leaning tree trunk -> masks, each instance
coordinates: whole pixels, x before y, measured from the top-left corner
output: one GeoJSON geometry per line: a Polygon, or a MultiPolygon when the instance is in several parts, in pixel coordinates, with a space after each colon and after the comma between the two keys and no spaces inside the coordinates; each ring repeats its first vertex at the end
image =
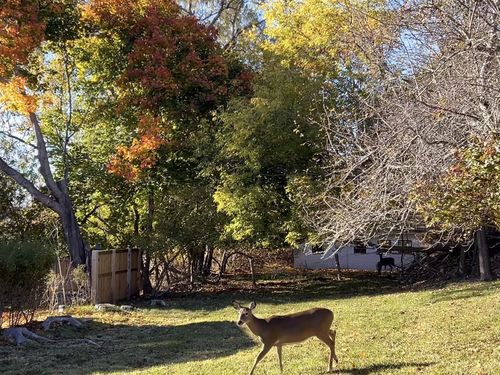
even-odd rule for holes
{"type": "Polygon", "coordinates": [[[61,220],[71,260],[73,265],[86,264],[86,251],[84,242],[82,238],[79,225],[74,214],[73,206],[68,187],[68,171],[65,167],[64,179],[56,181],[52,172],[47,150],[45,139],[38,119],[35,113],[30,113],[29,118],[34,130],[36,142],[37,159],[39,166],[39,171],[45,183],[48,194],[37,188],[34,183],[0,157],[0,170],[13,179],[17,184],[23,188],[36,200],[45,206],[58,214],[61,220]]]}
{"type": "Polygon", "coordinates": [[[481,227],[476,233],[476,241],[478,252],[478,259],[480,275],[480,281],[488,281],[492,280],[491,265],[490,266],[489,251],[488,246],[486,238],[485,228],[481,227]]]}

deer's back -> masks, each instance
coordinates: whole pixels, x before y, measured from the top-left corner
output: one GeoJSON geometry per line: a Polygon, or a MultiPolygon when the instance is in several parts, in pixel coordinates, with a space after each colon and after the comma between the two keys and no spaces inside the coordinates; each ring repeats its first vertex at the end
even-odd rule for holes
{"type": "Polygon", "coordinates": [[[265,320],[269,323],[270,333],[275,339],[277,344],[284,344],[304,341],[305,340],[310,337],[324,334],[329,331],[330,328],[333,321],[333,313],[331,310],[324,308],[314,308],[309,310],[287,315],[273,316],[265,320]]]}

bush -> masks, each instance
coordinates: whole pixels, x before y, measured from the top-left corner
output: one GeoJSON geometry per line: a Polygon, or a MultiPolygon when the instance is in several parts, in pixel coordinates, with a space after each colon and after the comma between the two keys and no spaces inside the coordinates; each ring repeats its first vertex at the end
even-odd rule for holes
{"type": "MultiPolygon", "coordinates": [[[[48,275],[47,280],[47,286],[46,295],[42,303],[43,306],[51,310],[56,309],[58,305],[82,305],[90,302],[90,288],[88,274],[86,273],[84,265],[80,265],[75,268],[64,266],[65,271],[61,272],[58,266],[57,271],[51,270],[48,275]]],[[[69,260],[62,259],[63,264],[69,264],[69,260]]],[[[62,265],[60,261],[58,265],[62,265]]]]}
{"type": "Polygon", "coordinates": [[[46,279],[50,270],[54,263],[55,257],[54,252],[42,244],[37,242],[10,242],[0,244],[0,328],[4,319],[12,326],[29,322],[33,319],[35,311],[40,305],[46,285],[46,279]]]}

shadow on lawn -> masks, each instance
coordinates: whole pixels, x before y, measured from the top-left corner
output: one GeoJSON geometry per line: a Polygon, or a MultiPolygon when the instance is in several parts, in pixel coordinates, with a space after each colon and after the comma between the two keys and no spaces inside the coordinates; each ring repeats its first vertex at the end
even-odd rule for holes
{"type": "Polygon", "coordinates": [[[292,277],[281,280],[261,280],[256,288],[228,288],[224,291],[215,293],[207,292],[172,294],[168,300],[169,308],[176,308],[191,311],[202,310],[211,311],[223,309],[231,305],[232,300],[237,300],[246,303],[254,299],[257,303],[275,304],[311,302],[328,299],[342,299],[363,296],[388,294],[401,291],[395,281],[384,278],[355,278],[337,281],[334,276],[304,277],[292,277]]]}
{"type": "Polygon", "coordinates": [[[401,363],[381,364],[377,364],[369,366],[359,368],[347,369],[348,370],[342,369],[335,371],[335,374],[341,374],[364,375],[370,375],[370,374],[385,370],[397,370],[408,367],[416,367],[420,371],[429,366],[435,364],[431,362],[426,362],[424,363],[401,363]]]}
{"type": "MultiPolygon", "coordinates": [[[[463,299],[495,293],[498,289],[490,283],[475,283],[471,286],[468,280],[462,288],[459,281],[455,280],[426,285],[415,290],[402,289],[396,279],[385,277],[378,277],[370,274],[347,277],[340,281],[336,280],[336,276],[333,272],[321,275],[303,276],[289,275],[285,278],[276,280],[268,280],[261,278],[258,282],[258,288],[240,287],[228,287],[221,291],[212,292],[174,293],[169,296],[169,308],[177,308],[181,310],[194,311],[200,310],[211,311],[219,310],[231,306],[232,299],[247,303],[252,300],[267,304],[275,305],[289,303],[313,302],[328,299],[345,299],[363,296],[388,295],[394,293],[407,293],[424,290],[436,290],[432,302],[438,302],[457,299],[463,299]],[[441,289],[450,283],[457,283],[458,288],[450,290],[441,289]]],[[[240,281],[246,279],[240,277],[240,281]]]]}
{"type": "Polygon", "coordinates": [[[431,302],[441,302],[467,299],[480,296],[487,296],[498,292],[499,289],[490,283],[478,283],[468,287],[450,290],[445,290],[439,291],[439,293],[432,297],[431,302]]]}
{"type": "Polygon", "coordinates": [[[225,321],[192,323],[178,326],[166,326],[144,325],[139,326],[119,325],[111,325],[99,322],[91,322],[79,332],[70,332],[66,335],[64,330],[59,330],[55,333],[57,342],[53,344],[26,348],[22,349],[22,361],[18,349],[11,347],[0,347],[0,366],[2,374],[46,374],[62,373],[82,375],[98,372],[116,372],[147,369],[151,367],[184,362],[218,358],[231,355],[243,349],[249,348],[254,345],[250,338],[242,333],[233,322],[225,321]],[[74,339],[75,336],[89,338],[100,344],[99,348],[88,345],[73,346],[64,344],[64,339],[71,335],[74,339]]]}

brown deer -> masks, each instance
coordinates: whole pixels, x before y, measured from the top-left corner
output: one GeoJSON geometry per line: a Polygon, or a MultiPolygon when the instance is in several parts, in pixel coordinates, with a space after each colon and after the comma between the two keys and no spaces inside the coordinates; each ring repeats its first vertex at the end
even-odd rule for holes
{"type": "Polygon", "coordinates": [[[309,338],[315,336],[327,345],[330,349],[330,353],[328,371],[331,372],[333,359],[338,363],[338,359],[335,353],[335,345],[336,331],[331,329],[331,325],[333,321],[333,312],[325,308],[315,308],[305,311],[293,314],[277,316],[273,316],[265,319],[257,318],[252,312],[256,306],[256,302],[251,302],[248,307],[244,307],[239,303],[233,300],[233,307],[240,312],[237,322],[239,326],[246,324],[252,333],[259,337],[263,345],[262,349],[256,358],[249,375],[252,375],[256,366],[274,345],[277,349],[278,358],[281,371],[283,371],[282,358],[282,346],[286,344],[297,343],[304,341],[309,338]]]}

